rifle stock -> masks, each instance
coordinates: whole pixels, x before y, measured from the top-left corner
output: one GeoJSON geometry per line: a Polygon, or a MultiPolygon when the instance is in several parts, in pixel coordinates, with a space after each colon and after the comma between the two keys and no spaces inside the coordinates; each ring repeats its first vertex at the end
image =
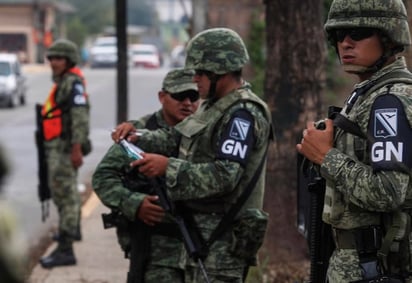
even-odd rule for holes
{"type": "Polygon", "coordinates": [[[41,111],[43,107],[40,103],[35,105],[36,119],[35,142],[36,142],[38,159],[38,196],[41,203],[42,209],[42,221],[44,222],[49,215],[49,203],[46,201],[51,198],[51,194],[49,185],[48,180],[48,168],[45,150],[44,145],[44,136],[42,123],[43,119],[41,111]]]}
{"type": "Polygon", "coordinates": [[[322,215],[324,202],[324,198],[326,186],[325,181],[320,175],[316,166],[299,154],[298,155],[298,223],[299,230],[307,240],[310,258],[310,276],[309,283],[315,283],[326,282],[326,275],[330,257],[335,247],[334,245],[331,226],[322,221],[322,215]]]}

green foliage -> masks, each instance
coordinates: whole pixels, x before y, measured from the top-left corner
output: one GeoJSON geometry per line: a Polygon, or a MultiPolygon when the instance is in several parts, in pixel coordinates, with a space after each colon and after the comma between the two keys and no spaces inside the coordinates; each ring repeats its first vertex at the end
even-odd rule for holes
{"type": "Polygon", "coordinates": [[[90,1],[78,0],[64,0],[72,5],[76,9],[75,13],[68,15],[68,22],[79,20],[84,26],[85,31],[89,34],[96,34],[101,33],[103,28],[115,24],[115,0],[103,0],[93,1],[92,5],[90,1]]]}
{"type": "Polygon", "coordinates": [[[81,23],[79,18],[75,18],[67,23],[67,35],[68,39],[69,39],[76,43],[79,48],[83,45],[84,42],[87,35],[87,32],[84,25],[81,23]]]}
{"type": "Polygon", "coordinates": [[[252,18],[249,40],[248,41],[247,46],[254,75],[251,81],[254,93],[255,93],[261,97],[263,97],[264,82],[265,72],[265,63],[266,59],[265,50],[266,50],[265,45],[265,24],[264,20],[260,19],[258,13],[255,13],[252,18]]]}

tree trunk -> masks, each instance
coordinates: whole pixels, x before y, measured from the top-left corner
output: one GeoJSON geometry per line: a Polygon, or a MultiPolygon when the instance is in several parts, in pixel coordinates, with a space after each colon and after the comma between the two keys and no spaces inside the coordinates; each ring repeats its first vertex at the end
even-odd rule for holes
{"type": "MultiPolygon", "coordinates": [[[[412,31],[411,27],[412,19],[412,0],[403,0],[403,4],[404,3],[407,10],[408,18],[408,20],[410,31],[412,31]]],[[[412,49],[411,47],[407,47],[404,53],[404,54],[406,58],[407,66],[408,66],[410,70],[412,66],[412,49]]]]}
{"type": "MultiPolygon", "coordinates": [[[[297,180],[296,151],[295,147],[308,120],[315,120],[325,117],[326,113],[322,109],[321,94],[325,81],[326,43],[323,31],[323,0],[266,0],[267,61],[265,83],[265,98],[271,110],[276,136],[276,142],[272,144],[269,153],[265,202],[265,210],[270,213],[270,222],[263,249],[267,254],[271,263],[298,267],[307,257],[307,248],[305,240],[298,232],[296,226],[296,192],[297,180]]],[[[266,255],[262,252],[262,258],[266,255]]]]}

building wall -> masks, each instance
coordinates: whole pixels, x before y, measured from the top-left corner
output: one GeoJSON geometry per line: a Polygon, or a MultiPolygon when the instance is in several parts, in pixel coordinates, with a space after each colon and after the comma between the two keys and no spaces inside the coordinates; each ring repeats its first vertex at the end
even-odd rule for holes
{"type": "MultiPolygon", "coordinates": [[[[51,32],[52,28],[56,25],[56,8],[51,4],[46,4],[39,7],[39,11],[43,15],[41,19],[35,16],[36,12],[31,4],[23,5],[25,4],[0,4],[0,51],[17,53],[20,57],[21,61],[27,63],[43,62],[43,53],[50,44],[53,39],[52,37],[44,37],[45,32],[51,32]],[[40,30],[40,32],[36,32],[36,28],[40,30]],[[24,40],[21,39],[23,34],[24,36],[24,40]],[[16,42],[14,44],[10,43],[14,41],[16,42]],[[41,21],[37,23],[36,21],[41,21]]],[[[60,32],[61,25],[56,29],[60,32]]]]}
{"type": "Polygon", "coordinates": [[[35,52],[34,48],[33,31],[32,26],[33,22],[32,11],[31,7],[22,5],[14,6],[2,5],[0,8],[0,35],[4,36],[0,36],[0,40],[3,40],[3,45],[8,47],[1,47],[2,43],[0,41],[0,47],[2,52],[12,52],[16,53],[21,56],[22,61],[30,61],[34,59],[35,52]],[[20,41],[16,41],[10,49],[10,42],[4,42],[10,40],[10,37],[7,35],[15,35],[17,34],[22,34],[26,38],[25,42],[20,41]]]}

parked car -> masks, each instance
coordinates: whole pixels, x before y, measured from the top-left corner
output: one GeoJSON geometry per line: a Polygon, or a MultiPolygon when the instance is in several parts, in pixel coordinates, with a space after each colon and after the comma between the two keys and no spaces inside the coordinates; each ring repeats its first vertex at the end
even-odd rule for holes
{"type": "Polygon", "coordinates": [[[106,37],[100,37],[96,39],[93,45],[90,50],[90,57],[89,62],[91,68],[104,67],[115,67],[117,63],[117,41],[116,37],[108,36],[106,37]]]}
{"type": "Polygon", "coordinates": [[[12,108],[18,105],[24,105],[26,102],[26,92],[27,88],[26,83],[26,77],[22,74],[21,65],[18,58],[17,54],[0,53],[0,103],[10,108],[12,108]]]}
{"type": "Polygon", "coordinates": [[[170,54],[170,61],[171,67],[177,68],[178,67],[183,67],[185,63],[186,54],[186,50],[184,45],[176,45],[172,50],[170,54]]]}
{"type": "Polygon", "coordinates": [[[131,58],[130,58],[132,66],[138,67],[149,68],[158,68],[161,66],[158,48],[154,45],[150,44],[132,44],[130,47],[130,54],[131,58]]]}

